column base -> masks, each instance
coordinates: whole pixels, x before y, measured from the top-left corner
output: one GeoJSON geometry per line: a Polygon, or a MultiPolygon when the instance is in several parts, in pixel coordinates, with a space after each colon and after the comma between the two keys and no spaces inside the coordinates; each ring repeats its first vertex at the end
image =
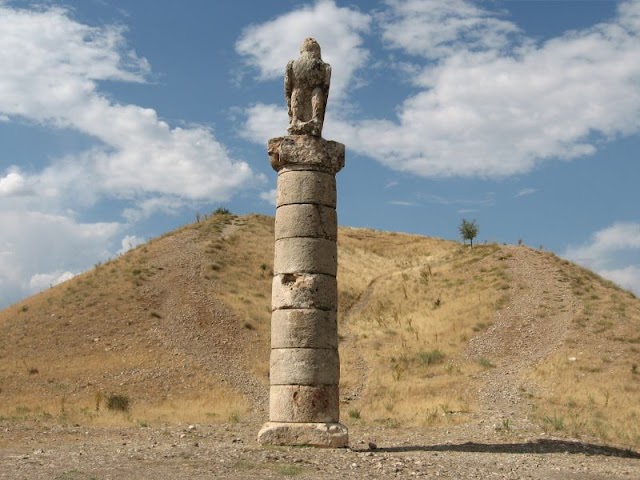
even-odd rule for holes
{"type": "Polygon", "coordinates": [[[267,422],[262,428],[258,434],[258,442],[262,444],[286,446],[309,446],[335,448],[343,448],[348,446],[348,431],[347,427],[339,423],[303,423],[267,422]]]}

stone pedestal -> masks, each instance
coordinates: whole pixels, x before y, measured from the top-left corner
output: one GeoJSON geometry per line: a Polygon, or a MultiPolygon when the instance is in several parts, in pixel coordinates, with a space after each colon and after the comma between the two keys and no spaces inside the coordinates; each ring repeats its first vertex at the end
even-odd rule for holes
{"type": "Polygon", "coordinates": [[[308,135],[292,135],[270,139],[268,148],[272,166],[278,173],[274,270],[272,290],[272,301],[269,420],[258,434],[258,441],[265,444],[284,445],[307,445],[329,447],[345,447],[348,443],[348,429],[339,423],[339,388],[340,368],[337,332],[337,245],[336,190],[335,175],[344,165],[345,150],[343,144],[308,135]]]}

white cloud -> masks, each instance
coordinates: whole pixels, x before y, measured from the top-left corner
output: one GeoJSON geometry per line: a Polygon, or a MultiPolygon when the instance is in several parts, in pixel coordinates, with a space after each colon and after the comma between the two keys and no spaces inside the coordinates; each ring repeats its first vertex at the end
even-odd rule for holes
{"type": "Polygon", "coordinates": [[[203,201],[226,201],[238,190],[260,179],[245,162],[234,160],[209,127],[198,125],[172,127],[152,109],[118,102],[107,92],[100,91],[104,80],[143,83],[151,71],[148,62],[128,46],[121,26],[88,26],[74,20],[66,9],[58,7],[17,8],[0,1],[0,122],[20,122],[21,128],[36,125],[40,128],[72,130],[94,140],[94,144],[82,152],[70,151],[39,170],[26,171],[13,165],[0,174],[0,308],[37,288],[53,283],[69,272],[79,272],[113,254],[116,235],[122,234],[126,226],[115,222],[79,223],[69,209],[81,213],[101,199],[125,200],[128,204],[123,213],[130,222],[139,221],[159,211],[165,212],[203,201]]]}
{"type": "Polygon", "coordinates": [[[404,201],[397,200],[393,200],[388,202],[390,203],[390,204],[398,206],[415,206],[418,205],[414,202],[404,201]]]}
{"type": "MultiPolygon", "coordinates": [[[[382,34],[389,47],[415,58],[415,66],[405,72],[419,91],[404,99],[397,107],[395,117],[383,118],[351,119],[344,110],[325,121],[325,136],[346,143],[349,148],[378,161],[391,169],[427,177],[472,176],[498,178],[529,172],[544,161],[570,160],[594,154],[599,142],[640,131],[640,95],[637,88],[640,77],[640,16],[638,3],[622,3],[617,18],[582,30],[569,32],[541,43],[528,38],[511,23],[471,2],[412,1],[388,1],[388,10],[381,15],[382,34]]],[[[273,128],[273,120],[283,115],[278,107],[258,105],[247,109],[247,137],[262,142],[270,136],[283,133],[273,128]]],[[[278,58],[278,76],[286,60],[278,58]]],[[[277,75],[270,71],[264,78],[277,75]]]]}
{"type": "Polygon", "coordinates": [[[45,287],[59,279],[67,272],[79,272],[94,264],[111,256],[111,245],[114,237],[124,228],[123,224],[102,222],[98,223],[82,223],[67,215],[59,215],[0,208],[0,249],[2,253],[0,260],[0,306],[5,306],[9,303],[45,287]]]}
{"type": "Polygon", "coordinates": [[[178,197],[163,196],[161,197],[154,197],[139,201],[135,207],[127,208],[123,211],[123,215],[131,224],[148,218],[157,213],[162,213],[171,215],[175,215],[187,204],[184,200],[178,197]]]}
{"type": "Polygon", "coordinates": [[[29,282],[29,287],[31,291],[35,292],[43,290],[49,287],[57,285],[73,278],[75,274],[67,271],[65,272],[58,270],[53,272],[36,274],[32,276],[29,282]]]}
{"type": "Polygon", "coordinates": [[[640,296],[640,265],[629,265],[629,266],[608,270],[600,270],[599,273],[604,277],[609,279],[622,287],[631,291],[640,296]]]}
{"type": "Polygon", "coordinates": [[[11,171],[4,177],[0,177],[0,197],[5,197],[29,194],[31,191],[27,186],[24,176],[19,171],[11,171]]]}
{"type": "Polygon", "coordinates": [[[159,118],[155,110],[134,105],[119,105],[99,91],[97,81],[106,80],[142,82],[149,71],[149,63],[127,47],[121,26],[90,27],[72,20],[64,9],[32,10],[14,9],[0,4],[0,99],[0,113],[59,128],[69,128],[97,139],[100,143],[79,155],[74,153],[64,160],[55,162],[41,175],[33,174],[35,182],[53,183],[52,190],[92,192],[94,197],[113,196],[134,200],[146,198],[149,194],[177,196],[192,200],[228,200],[232,193],[255,179],[248,165],[232,159],[223,145],[218,142],[210,129],[202,126],[172,127],[159,118]]]}
{"type": "Polygon", "coordinates": [[[288,116],[286,106],[267,105],[262,103],[258,103],[249,107],[245,110],[246,122],[240,133],[246,139],[266,146],[268,139],[284,135],[288,124],[288,116]]]}
{"type": "Polygon", "coordinates": [[[598,231],[593,234],[588,242],[580,246],[569,248],[567,256],[577,261],[598,267],[605,265],[612,254],[622,250],[640,250],[640,224],[631,222],[629,223],[617,223],[598,231]]]}
{"type": "Polygon", "coordinates": [[[616,223],[594,233],[588,241],[581,245],[568,247],[563,254],[563,256],[589,268],[640,295],[640,223],[626,222],[624,223],[616,223]]]}
{"type": "Polygon", "coordinates": [[[145,238],[134,235],[126,235],[121,241],[121,246],[120,250],[118,250],[117,254],[123,254],[139,245],[145,243],[145,238]]]}
{"type": "Polygon", "coordinates": [[[537,192],[539,190],[532,188],[525,188],[521,190],[514,196],[519,197],[531,195],[537,192]]]}
{"type": "Polygon", "coordinates": [[[371,16],[349,8],[337,6],[333,0],[319,0],[314,4],[301,7],[268,22],[246,28],[236,43],[236,51],[245,57],[247,64],[257,69],[261,80],[281,78],[288,61],[298,57],[301,43],[307,37],[314,37],[321,44],[323,60],[332,65],[332,73],[330,97],[336,100],[342,98],[352,83],[352,79],[356,71],[364,65],[369,55],[368,51],[362,47],[363,40],[361,35],[370,30],[371,16]]]}
{"type": "Polygon", "coordinates": [[[621,22],[622,26],[632,31],[639,32],[640,30],[640,3],[636,1],[630,0],[622,3],[618,6],[618,10],[620,14],[621,22]]]}
{"type": "Polygon", "coordinates": [[[126,51],[122,27],[88,27],[72,20],[64,9],[55,7],[47,10],[35,10],[17,9],[0,4],[0,62],[5,66],[0,77],[0,103],[2,111],[10,115],[20,115],[29,119],[44,121],[54,120],[63,126],[73,122],[66,118],[69,114],[62,111],[62,107],[76,108],[81,106],[79,101],[95,95],[95,80],[115,80],[141,82],[149,70],[148,62],[131,51],[126,51]]]}
{"type": "Polygon", "coordinates": [[[271,190],[263,192],[260,193],[260,198],[265,201],[274,206],[276,206],[276,198],[277,190],[275,189],[271,189],[271,190]]]}
{"type": "Polygon", "coordinates": [[[637,86],[640,75],[640,62],[632,60],[640,55],[637,32],[622,31],[616,23],[600,25],[584,31],[570,33],[537,46],[529,42],[521,45],[514,55],[506,55],[499,50],[474,52],[460,46],[434,66],[428,64],[414,81],[426,89],[405,100],[399,110],[397,121],[368,120],[338,127],[352,138],[351,146],[392,168],[427,176],[470,176],[501,177],[527,172],[543,161],[554,158],[569,160],[594,153],[597,147],[589,135],[594,133],[606,137],[637,132],[640,126],[640,97],[637,86]]]}
{"type": "MultiPolygon", "coordinates": [[[[369,52],[362,47],[364,34],[369,33],[372,17],[353,9],[337,6],[333,0],[319,0],[314,4],[301,7],[268,22],[246,28],[236,43],[236,52],[244,57],[247,64],[258,70],[258,80],[282,79],[285,67],[289,61],[298,57],[300,45],[306,37],[315,37],[321,46],[323,60],[332,65],[332,74],[328,109],[325,125],[331,123],[332,111],[347,111],[345,99],[349,89],[360,82],[355,77],[359,69],[363,67],[369,57],[369,52]]],[[[277,105],[257,103],[245,109],[246,122],[240,136],[263,145],[268,139],[284,134],[288,123],[288,117],[283,98],[283,103],[277,105]]]]}
{"type": "Polygon", "coordinates": [[[412,54],[432,58],[442,58],[463,50],[480,51],[499,50],[509,46],[509,37],[520,30],[513,23],[495,18],[493,14],[471,3],[460,0],[449,0],[445,2],[438,0],[386,0],[387,5],[391,8],[381,17],[382,37],[391,47],[403,49],[412,54]]]}

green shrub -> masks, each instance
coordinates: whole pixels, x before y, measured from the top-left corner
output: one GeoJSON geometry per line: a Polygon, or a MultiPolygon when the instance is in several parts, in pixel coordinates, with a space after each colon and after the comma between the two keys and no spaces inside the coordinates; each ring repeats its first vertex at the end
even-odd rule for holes
{"type": "Polygon", "coordinates": [[[437,349],[426,352],[419,352],[418,356],[420,363],[427,366],[442,363],[445,357],[444,353],[437,349]]]}
{"type": "Polygon", "coordinates": [[[544,423],[552,427],[554,430],[559,431],[565,429],[564,418],[563,416],[558,416],[555,414],[552,416],[554,417],[546,416],[542,419],[544,423]]]}
{"type": "Polygon", "coordinates": [[[232,213],[227,208],[219,207],[212,213],[215,215],[229,215],[232,213]]]}
{"type": "Polygon", "coordinates": [[[495,368],[495,365],[488,359],[484,357],[483,357],[479,359],[478,362],[483,368],[495,368]]]}

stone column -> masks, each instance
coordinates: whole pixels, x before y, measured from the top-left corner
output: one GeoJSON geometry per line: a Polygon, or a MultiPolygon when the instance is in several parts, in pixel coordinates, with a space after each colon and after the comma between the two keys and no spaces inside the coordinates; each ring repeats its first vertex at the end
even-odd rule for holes
{"type": "Polygon", "coordinates": [[[269,422],[264,425],[258,436],[259,443],[280,445],[308,445],[330,447],[345,447],[348,443],[348,432],[345,426],[339,423],[339,388],[340,368],[337,329],[337,231],[335,174],[344,166],[345,148],[343,144],[308,135],[290,135],[269,140],[269,149],[272,167],[278,172],[274,270],[272,300],[269,422]]]}

